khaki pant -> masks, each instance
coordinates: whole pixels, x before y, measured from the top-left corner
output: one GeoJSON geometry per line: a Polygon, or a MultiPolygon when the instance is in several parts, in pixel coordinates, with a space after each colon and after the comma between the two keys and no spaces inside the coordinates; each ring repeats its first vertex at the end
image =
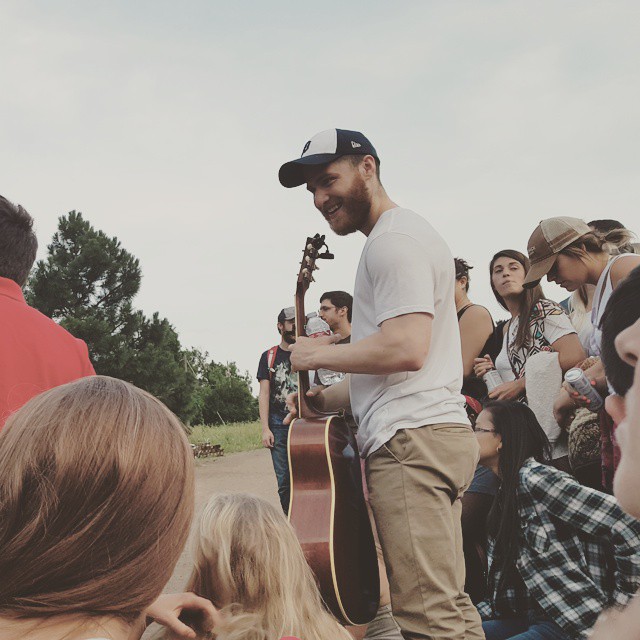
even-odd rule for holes
{"type": "Polygon", "coordinates": [[[366,459],[366,473],[370,499],[389,577],[393,615],[399,625],[406,640],[478,640],[484,638],[479,614],[464,590],[465,568],[462,547],[461,516],[461,496],[473,478],[479,451],[475,435],[470,427],[457,424],[439,424],[398,431],[392,439],[366,459]]]}

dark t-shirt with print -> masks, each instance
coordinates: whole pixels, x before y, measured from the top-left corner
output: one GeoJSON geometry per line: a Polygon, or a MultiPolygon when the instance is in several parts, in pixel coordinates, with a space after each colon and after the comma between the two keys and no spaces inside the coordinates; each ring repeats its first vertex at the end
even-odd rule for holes
{"type": "Polygon", "coordinates": [[[291,372],[290,352],[278,347],[271,373],[268,368],[268,350],[264,352],[260,358],[257,375],[257,380],[270,380],[269,413],[269,425],[273,427],[282,427],[284,419],[288,413],[286,406],[286,395],[297,392],[297,376],[291,372]]]}

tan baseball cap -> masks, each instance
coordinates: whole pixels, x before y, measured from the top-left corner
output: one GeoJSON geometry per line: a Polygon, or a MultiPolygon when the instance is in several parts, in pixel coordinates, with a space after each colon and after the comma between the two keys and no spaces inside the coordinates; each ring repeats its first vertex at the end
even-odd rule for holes
{"type": "Polygon", "coordinates": [[[530,288],[536,286],[544,275],[548,273],[556,261],[558,253],[573,242],[591,231],[590,227],[581,219],[570,217],[555,217],[541,221],[529,238],[527,249],[531,266],[525,277],[524,286],[530,288]]]}

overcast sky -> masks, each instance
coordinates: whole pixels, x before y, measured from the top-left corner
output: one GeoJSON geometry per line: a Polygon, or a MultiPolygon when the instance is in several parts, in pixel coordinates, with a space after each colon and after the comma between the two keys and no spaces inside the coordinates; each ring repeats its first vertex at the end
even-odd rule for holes
{"type": "MultiPolygon", "coordinates": [[[[640,4],[634,1],[533,1],[297,2],[139,1],[3,1],[0,7],[0,193],[21,204],[35,217],[42,256],[62,214],[77,209],[97,228],[120,239],[124,247],[140,259],[144,280],[135,304],[149,314],[156,310],[174,324],[184,346],[206,349],[216,361],[235,361],[254,376],[260,353],[277,342],[276,317],[280,307],[291,305],[304,237],[328,230],[304,188],[285,190],[276,180],[279,165],[300,154],[304,143],[316,132],[333,127],[362,130],[381,156],[382,181],[393,200],[422,214],[447,239],[453,253],[474,263],[470,296],[503,317],[488,288],[488,260],[501,248],[526,249],[526,241],[539,219],[557,215],[617,219],[639,231],[640,106],[640,4]]],[[[307,310],[317,309],[318,296],[326,289],[352,289],[364,235],[328,238],[336,260],[324,263],[308,295],[307,310]]],[[[564,298],[564,291],[545,285],[549,298],[564,298]]]]}

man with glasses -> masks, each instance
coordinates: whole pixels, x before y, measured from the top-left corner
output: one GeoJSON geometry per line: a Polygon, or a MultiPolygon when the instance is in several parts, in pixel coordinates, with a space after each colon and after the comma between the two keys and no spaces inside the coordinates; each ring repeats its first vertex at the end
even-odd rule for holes
{"type": "Polygon", "coordinates": [[[351,337],[351,324],[353,300],[352,296],[348,293],[344,291],[331,291],[323,294],[320,299],[319,316],[327,323],[334,334],[339,334],[341,338],[338,344],[346,344],[350,343],[351,337]]]}
{"type": "Polygon", "coordinates": [[[296,341],[295,318],[295,307],[288,307],[281,310],[277,319],[277,328],[281,338],[280,343],[264,352],[260,358],[257,376],[260,385],[259,398],[259,412],[262,429],[262,441],[264,446],[270,449],[275,473],[278,485],[278,492],[283,510],[287,515],[290,501],[290,481],[287,448],[289,426],[283,422],[288,412],[286,406],[286,395],[297,392],[297,376],[291,372],[290,347],[296,341]]]}

